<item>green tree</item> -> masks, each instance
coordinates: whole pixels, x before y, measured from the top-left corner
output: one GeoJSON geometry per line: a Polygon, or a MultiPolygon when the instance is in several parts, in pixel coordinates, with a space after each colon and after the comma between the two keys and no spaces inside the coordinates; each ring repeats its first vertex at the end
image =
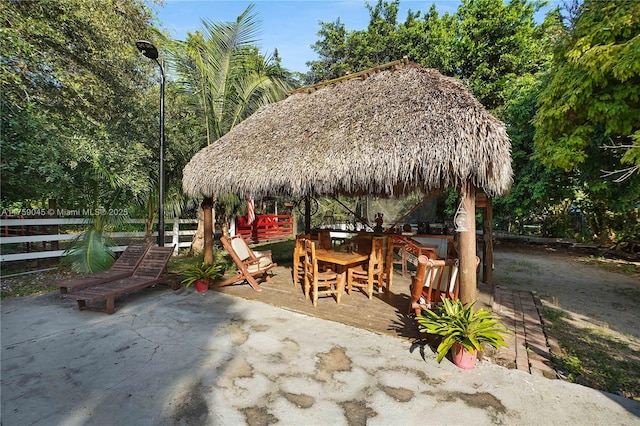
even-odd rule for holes
{"type": "Polygon", "coordinates": [[[275,58],[261,55],[255,46],[258,29],[257,17],[253,12],[254,7],[250,6],[233,22],[219,22],[203,21],[203,31],[190,34],[185,42],[179,43],[181,51],[176,52],[176,70],[183,85],[200,99],[201,110],[207,127],[207,144],[211,143],[225,134],[237,124],[257,110],[260,106],[283,99],[286,94],[293,87],[275,58]]]}
{"type": "Polygon", "coordinates": [[[48,197],[63,200],[67,208],[92,206],[96,191],[104,199],[103,206],[110,201],[114,182],[132,194],[140,192],[148,184],[145,171],[149,157],[141,135],[146,126],[138,89],[147,85],[147,77],[137,65],[133,40],[151,33],[151,15],[142,1],[44,0],[38,2],[12,1],[0,3],[3,20],[0,41],[0,60],[3,70],[1,76],[2,202],[41,206],[48,197]],[[104,177],[109,175],[115,182],[104,177]]]}
{"type": "Polygon", "coordinates": [[[524,0],[513,0],[505,4],[503,0],[463,0],[457,11],[459,21],[457,51],[459,70],[459,77],[468,81],[469,86],[473,93],[484,106],[491,110],[503,104],[505,98],[503,92],[509,79],[515,76],[536,71],[543,44],[538,43],[540,35],[533,16],[543,3],[524,0]]]}
{"type": "Polygon", "coordinates": [[[500,108],[499,113],[508,124],[509,134],[512,144],[512,163],[514,171],[514,183],[508,195],[495,200],[494,207],[496,217],[509,218],[519,226],[522,220],[539,220],[549,206],[559,203],[573,195],[571,183],[565,173],[545,165],[533,157],[533,142],[534,128],[532,122],[536,109],[537,98],[541,90],[542,83],[539,77],[529,74],[518,78],[509,84],[505,90],[507,100],[504,106],[500,108]]]}
{"type": "Polygon", "coordinates": [[[538,155],[545,163],[570,171],[579,169],[589,158],[590,154],[612,156],[605,150],[618,150],[620,162],[631,166],[621,171],[620,177],[629,177],[640,165],[640,72],[640,2],[623,0],[612,2],[585,0],[577,9],[577,15],[573,16],[559,41],[555,57],[555,71],[540,97],[539,108],[535,119],[536,129],[535,142],[538,155]],[[591,149],[595,143],[601,150],[591,149]]]}
{"type": "Polygon", "coordinates": [[[640,106],[640,58],[637,53],[640,48],[640,4],[633,1],[603,2],[587,0],[579,4],[575,1],[570,11],[575,13],[569,16],[559,36],[554,56],[554,67],[539,98],[538,110],[535,119],[535,142],[536,158],[550,166],[560,168],[572,177],[574,190],[573,202],[586,217],[593,237],[602,242],[612,241],[619,243],[636,238],[640,230],[637,214],[638,195],[640,191],[640,177],[637,171],[640,164],[639,126],[640,106]]]}
{"type": "Polygon", "coordinates": [[[384,64],[399,59],[403,56],[400,50],[400,45],[398,41],[398,22],[397,18],[399,5],[399,0],[395,0],[388,2],[381,0],[374,5],[365,3],[370,15],[370,20],[366,31],[359,31],[352,33],[350,42],[353,46],[353,72],[373,67],[378,64],[384,64]]]}
{"type": "Polygon", "coordinates": [[[347,62],[349,57],[348,52],[348,33],[344,25],[339,18],[332,22],[320,22],[320,29],[317,34],[321,39],[312,45],[312,49],[318,54],[319,60],[306,62],[309,70],[304,79],[305,84],[314,84],[324,80],[329,80],[343,76],[351,70],[351,64],[347,62]]]}
{"type": "Polygon", "coordinates": [[[552,10],[537,30],[540,35],[537,44],[538,56],[534,59],[537,64],[535,69],[520,75],[511,75],[505,78],[502,93],[503,103],[492,112],[506,124],[512,144],[512,164],[514,172],[514,183],[508,195],[494,200],[494,215],[502,224],[515,225],[518,231],[525,222],[552,223],[556,230],[559,217],[556,212],[565,212],[573,196],[573,187],[569,176],[561,171],[544,164],[534,157],[534,133],[533,118],[537,110],[537,100],[544,86],[545,76],[552,72],[551,67],[552,56],[550,52],[561,25],[561,18],[558,10],[552,10]]]}
{"type": "Polygon", "coordinates": [[[424,66],[437,69],[444,75],[455,76],[458,71],[458,60],[454,54],[457,41],[457,20],[455,16],[445,13],[441,18],[433,4],[427,13],[420,19],[421,11],[415,12],[409,11],[405,22],[399,26],[397,37],[401,54],[424,66]]]}
{"type": "MultiPolygon", "coordinates": [[[[186,41],[178,43],[174,52],[177,75],[184,88],[198,98],[200,107],[198,111],[203,118],[207,136],[206,144],[213,143],[262,106],[283,99],[288,91],[294,87],[291,80],[291,74],[282,69],[278,56],[263,56],[255,46],[259,25],[253,6],[249,6],[234,22],[219,22],[203,21],[203,30],[189,35],[186,41]]],[[[216,211],[219,216],[224,233],[229,219],[228,214],[237,210],[234,206],[240,204],[236,198],[229,199],[225,196],[220,199],[216,211]]],[[[205,259],[213,259],[212,247],[205,247],[205,259]]]]}
{"type": "Polygon", "coordinates": [[[312,47],[318,55],[320,59],[306,63],[310,69],[305,78],[305,83],[310,84],[343,76],[351,72],[355,72],[399,59],[408,54],[411,60],[418,61],[417,49],[421,51],[426,50],[419,47],[426,40],[425,23],[419,20],[420,12],[414,13],[409,11],[406,22],[401,26],[398,21],[399,0],[387,1],[379,0],[375,5],[365,4],[370,16],[369,23],[365,30],[355,31],[348,31],[339,18],[333,22],[321,22],[318,34],[320,38],[312,47]]]}

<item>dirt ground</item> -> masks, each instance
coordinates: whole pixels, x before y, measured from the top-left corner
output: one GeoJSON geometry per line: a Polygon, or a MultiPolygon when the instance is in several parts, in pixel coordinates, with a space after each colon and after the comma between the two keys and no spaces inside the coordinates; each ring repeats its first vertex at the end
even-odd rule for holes
{"type": "Polygon", "coordinates": [[[568,313],[574,326],[581,329],[597,327],[629,343],[636,351],[640,350],[640,262],[605,259],[593,254],[558,247],[504,243],[497,241],[494,250],[494,283],[498,286],[528,291],[535,291],[546,308],[557,309],[568,313]],[[626,273],[618,272],[624,269],[626,273]]]}

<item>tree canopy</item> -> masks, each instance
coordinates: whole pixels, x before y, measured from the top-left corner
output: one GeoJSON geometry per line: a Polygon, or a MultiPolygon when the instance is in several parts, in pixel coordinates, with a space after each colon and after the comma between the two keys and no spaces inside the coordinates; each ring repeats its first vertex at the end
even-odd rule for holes
{"type": "Polygon", "coordinates": [[[333,78],[406,55],[413,61],[464,81],[480,101],[507,125],[512,142],[515,179],[511,194],[495,202],[496,217],[521,223],[527,220],[543,223],[545,230],[558,236],[590,235],[603,239],[620,240],[637,234],[639,226],[635,210],[640,190],[637,169],[640,156],[638,149],[639,49],[639,3],[634,1],[605,2],[588,0],[550,9],[543,22],[537,23],[534,15],[546,4],[542,1],[518,0],[463,0],[455,13],[439,15],[434,5],[426,13],[410,10],[403,23],[398,20],[398,1],[380,1],[367,7],[371,19],[365,30],[348,30],[340,20],[320,23],[319,39],[312,47],[318,54],[319,60],[309,62],[308,84],[333,78]],[[573,225],[577,212],[587,220],[588,229],[573,225]],[[602,176],[607,171],[618,171],[612,177],[602,176]],[[572,12],[564,21],[561,13],[572,12]]]}
{"type": "MultiPolygon", "coordinates": [[[[280,64],[280,56],[263,54],[256,47],[258,19],[251,6],[232,22],[216,22],[204,18],[202,28],[180,42],[160,34],[145,0],[0,1],[0,62],[2,163],[1,200],[3,206],[42,206],[48,198],[57,198],[67,208],[103,206],[116,200],[141,206],[137,214],[147,212],[152,218],[157,192],[159,73],[155,63],[141,56],[134,44],[139,38],[153,41],[167,60],[165,136],[167,140],[166,169],[167,206],[178,215],[185,203],[180,187],[182,168],[196,151],[220,137],[262,105],[279,99],[298,82],[280,64]]],[[[320,23],[317,42],[311,47],[317,55],[303,81],[312,84],[408,56],[411,60],[462,80],[491,112],[506,123],[512,141],[515,181],[510,195],[495,202],[496,218],[543,221],[556,236],[572,236],[573,226],[557,227],[561,216],[585,217],[590,229],[581,236],[615,240],[637,237],[640,227],[637,214],[640,189],[640,53],[640,3],[633,0],[604,1],[577,0],[547,12],[544,22],[536,22],[536,12],[546,3],[536,0],[462,0],[456,12],[439,14],[435,5],[399,16],[400,0],[381,0],[365,4],[370,20],[365,30],[351,30],[339,19],[320,23]]]]}
{"type": "Polygon", "coordinates": [[[43,0],[39,1],[10,1],[0,3],[3,19],[0,41],[0,59],[3,69],[0,79],[2,90],[2,202],[39,203],[50,197],[67,199],[68,207],[93,204],[97,193],[110,199],[109,191],[119,188],[136,195],[148,185],[146,169],[150,156],[141,134],[154,123],[146,117],[144,98],[140,97],[141,89],[151,83],[148,72],[140,67],[133,42],[139,38],[153,35],[151,15],[142,1],[130,0],[97,2],[92,0],[43,0]]]}
{"type": "Polygon", "coordinates": [[[619,157],[620,163],[632,166],[617,176],[628,176],[640,166],[640,74],[640,2],[623,0],[612,2],[584,0],[578,9],[576,17],[565,27],[563,36],[559,41],[554,60],[554,72],[541,95],[535,121],[536,126],[535,145],[539,157],[547,164],[559,167],[567,171],[575,170],[588,161],[590,155],[595,154],[590,148],[596,143],[600,148],[602,155],[619,157]],[[616,153],[603,153],[613,149],[616,153]]]}

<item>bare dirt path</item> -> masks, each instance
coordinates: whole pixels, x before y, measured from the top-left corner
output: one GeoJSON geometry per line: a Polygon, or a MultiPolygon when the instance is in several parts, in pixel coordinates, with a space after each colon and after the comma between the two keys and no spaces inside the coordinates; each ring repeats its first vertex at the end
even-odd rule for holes
{"type": "Polygon", "coordinates": [[[607,270],[593,264],[598,262],[605,263],[614,270],[616,263],[584,254],[551,247],[504,244],[497,243],[495,247],[495,258],[494,283],[498,286],[527,291],[535,291],[543,303],[545,307],[562,310],[569,314],[574,326],[581,328],[601,328],[632,344],[636,349],[640,351],[640,276],[638,272],[640,263],[617,264],[617,268],[625,268],[636,273],[629,275],[607,270]]]}

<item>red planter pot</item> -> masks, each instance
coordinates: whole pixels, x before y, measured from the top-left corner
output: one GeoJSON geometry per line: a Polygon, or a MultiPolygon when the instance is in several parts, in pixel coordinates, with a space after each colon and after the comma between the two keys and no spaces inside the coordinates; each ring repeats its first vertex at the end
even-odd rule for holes
{"type": "Polygon", "coordinates": [[[197,292],[202,293],[207,291],[209,287],[209,283],[206,281],[197,280],[195,283],[196,288],[197,292]]]}
{"type": "Polygon", "coordinates": [[[455,365],[463,369],[474,369],[477,357],[477,350],[472,354],[468,351],[461,345],[456,343],[451,347],[453,361],[455,365]]]}

